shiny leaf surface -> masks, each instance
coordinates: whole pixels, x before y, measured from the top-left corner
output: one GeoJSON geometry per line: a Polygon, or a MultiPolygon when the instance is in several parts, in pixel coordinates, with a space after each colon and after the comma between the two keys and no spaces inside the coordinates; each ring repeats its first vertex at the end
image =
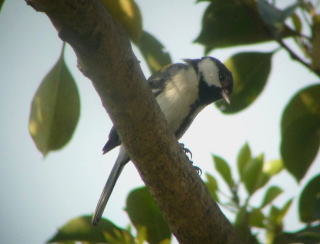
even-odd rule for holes
{"type": "Polygon", "coordinates": [[[42,81],[33,98],[29,120],[29,131],[39,151],[44,155],[53,150],[61,149],[71,138],[78,122],[80,114],[80,100],[78,91],[75,82],[66,65],[62,54],[58,61],[42,81]]]}
{"type": "Polygon", "coordinates": [[[265,86],[271,69],[271,58],[273,53],[249,52],[245,52],[243,53],[239,53],[235,55],[228,59],[225,63],[232,73],[234,82],[234,86],[233,91],[230,97],[231,103],[230,105],[226,105],[225,103],[220,101],[214,104],[224,113],[230,114],[238,112],[246,108],[254,102],[260,94],[265,86]]]}

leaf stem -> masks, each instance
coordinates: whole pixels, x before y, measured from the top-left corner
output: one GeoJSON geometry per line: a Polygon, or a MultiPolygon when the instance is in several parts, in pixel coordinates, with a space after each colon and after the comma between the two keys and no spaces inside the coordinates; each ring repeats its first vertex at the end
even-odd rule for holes
{"type": "Polygon", "coordinates": [[[318,76],[320,76],[320,71],[318,70],[313,69],[310,64],[306,62],[301,58],[292,50],[290,48],[281,38],[275,37],[275,39],[279,44],[280,46],[286,50],[289,54],[291,58],[297,61],[314,73],[318,76]]]}

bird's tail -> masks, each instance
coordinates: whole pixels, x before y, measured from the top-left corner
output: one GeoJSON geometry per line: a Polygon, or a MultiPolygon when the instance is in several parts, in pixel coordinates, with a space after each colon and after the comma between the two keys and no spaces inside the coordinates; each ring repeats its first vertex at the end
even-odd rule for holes
{"type": "Polygon", "coordinates": [[[102,193],[99,200],[94,214],[92,219],[92,223],[93,225],[97,225],[102,216],[104,210],[106,206],[110,196],[112,192],[116,182],[125,165],[130,159],[123,146],[122,147],[121,145],[119,154],[117,159],[114,165],[107,181],[105,185],[102,193]]]}

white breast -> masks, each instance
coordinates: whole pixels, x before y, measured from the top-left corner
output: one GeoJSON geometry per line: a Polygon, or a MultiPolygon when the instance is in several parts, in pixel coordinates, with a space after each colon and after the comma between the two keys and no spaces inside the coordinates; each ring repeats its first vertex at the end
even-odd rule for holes
{"type": "Polygon", "coordinates": [[[193,68],[190,68],[183,70],[174,76],[171,81],[168,82],[165,88],[165,92],[163,92],[157,96],[157,102],[159,103],[160,107],[164,114],[172,131],[175,132],[180,126],[183,120],[188,114],[190,110],[190,106],[196,101],[198,94],[198,78],[196,73],[193,68]]]}

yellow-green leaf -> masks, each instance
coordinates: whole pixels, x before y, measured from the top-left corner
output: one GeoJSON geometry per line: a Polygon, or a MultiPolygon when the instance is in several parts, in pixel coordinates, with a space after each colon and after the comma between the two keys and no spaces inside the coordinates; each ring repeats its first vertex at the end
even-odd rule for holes
{"type": "Polygon", "coordinates": [[[217,180],[211,175],[210,174],[206,174],[206,176],[207,180],[206,185],[209,191],[209,192],[214,200],[218,202],[219,202],[219,198],[217,194],[218,189],[219,189],[217,180]]]}
{"type": "Polygon", "coordinates": [[[216,170],[219,172],[222,177],[229,187],[231,189],[233,188],[235,184],[233,179],[232,176],[231,170],[227,162],[222,158],[218,156],[214,155],[212,155],[214,162],[216,170]]]}
{"type": "Polygon", "coordinates": [[[126,210],[128,214],[131,221],[136,228],[145,227],[147,231],[147,239],[150,244],[157,243],[165,239],[170,239],[171,233],[167,224],[163,217],[161,212],[156,203],[148,191],[146,187],[143,187],[132,190],[127,198],[126,206],[126,210]]]}
{"type": "Polygon", "coordinates": [[[105,233],[109,233],[111,235],[115,237],[117,231],[125,231],[118,227],[108,220],[102,218],[98,226],[93,226],[91,222],[91,216],[82,216],[73,219],[69,221],[64,225],[58,229],[56,234],[46,242],[49,243],[55,243],[76,242],[80,242],[78,241],[93,243],[105,243],[108,241],[105,237],[105,233]]]}
{"type": "Polygon", "coordinates": [[[243,173],[248,163],[252,160],[251,151],[251,150],[248,143],[247,143],[243,145],[239,152],[237,159],[237,164],[238,170],[240,177],[241,180],[243,180],[243,173]]]}
{"type": "Polygon", "coordinates": [[[265,217],[261,210],[262,209],[257,208],[253,208],[249,214],[249,225],[255,227],[259,228],[263,228],[265,227],[264,223],[265,217]]]}
{"type": "Polygon", "coordinates": [[[259,156],[251,160],[246,166],[243,172],[243,177],[242,179],[246,188],[246,189],[250,195],[254,195],[253,194],[261,185],[261,181],[263,165],[263,156],[259,156]]]}
{"type": "Polygon", "coordinates": [[[269,176],[273,176],[281,172],[283,168],[283,164],[282,160],[271,160],[271,161],[264,163],[263,170],[263,172],[267,174],[269,176]]]}
{"type": "Polygon", "coordinates": [[[66,65],[62,54],[57,62],[42,81],[33,98],[31,108],[29,123],[29,131],[39,151],[44,155],[53,150],[57,150],[63,147],[71,138],[76,127],[80,113],[80,103],[79,94],[75,82],[66,65]]]}
{"type": "Polygon", "coordinates": [[[219,102],[215,103],[218,108],[224,113],[235,113],[240,111],[244,109],[254,102],[262,91],[268,79],[271,68],[271,58],[273,53],[251,52],[243,52],[235,55],[228,59],[225,63],[232,73],[234,81],[234,86],[233,91],[230,98],[231,104],[227,106],[224,102],[219,102]]]}
{"type": "Polygon", "coordinates": [[[142,32],[143,27],[142,26],[142,17],[139,8],[135,2],[134,0],[101,0],[104,5],[112,16],[120,23],[121,23],[133,41],[137,41],[140,39],[142,32]]]}

